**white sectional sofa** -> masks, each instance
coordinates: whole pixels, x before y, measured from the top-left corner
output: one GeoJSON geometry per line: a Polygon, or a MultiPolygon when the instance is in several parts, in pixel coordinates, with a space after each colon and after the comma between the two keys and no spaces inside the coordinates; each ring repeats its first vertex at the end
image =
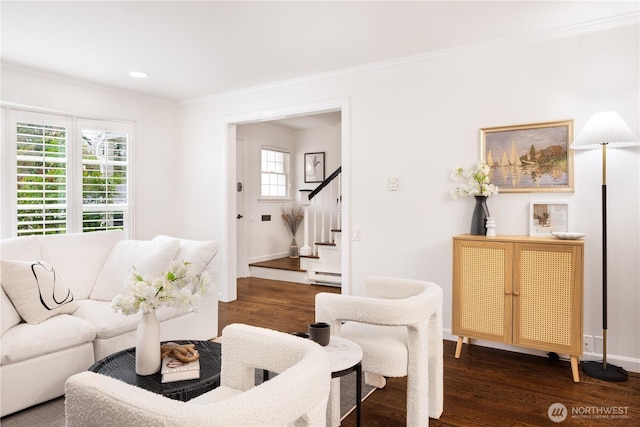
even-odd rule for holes
{"type": "MultiPolygon", "coordinates": [[[[114,296],[124,292],[124,280],[133,266],[141,273],[154,275],[166,271],[172,259],[182,259],[193,263],[198,271],[208,271],[215,281],[214,259],[218,249],[217,241],[198,241],[159,236],[149,241],[127,240],[123,231],[100,231],[91,233],[29,236],[1,240],[0,245],[2,268],[0,272],[1,292],[0,382],[1,417],[64,394],[64,384],[68,377],[85,370],[95,362],[108,355],[135,345],[136,330],[140,314],[128,316],[112,311],[111,301],[114,296]],[[38,289],[52,285],[54,292],[43,292],[38,289]],[[32,272],[35,268],[40,275],[36,281],[32,272]],[[47,274],[48,265],[55,270],[55,274],[47,274]],[[36,264],[40,259],[44,264],[36,264]]],[[[218,336],[218,306],[217,291],[215,284],[208,296],[201,298],[198,310],[189,312],[167,307],[160,308],[156,313],[161,324],[161,341],[182,339],[205,340],[218,336]]]]}

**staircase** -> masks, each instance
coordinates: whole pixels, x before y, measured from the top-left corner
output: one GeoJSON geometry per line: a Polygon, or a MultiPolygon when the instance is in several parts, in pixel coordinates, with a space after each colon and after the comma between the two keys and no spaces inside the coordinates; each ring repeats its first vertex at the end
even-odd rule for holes
{"type": "Polygon", "coordinates": [[[310,284],[317,284],[341,287],[341,207],[342,203],[341,188],[341,166],[314,190],[300,190],[304,213],[303,228],[304,240],[300,252],[299,265],[294,260],[282,259],[249,264],[251,277],[256,277],[310,284]]]}
{"type": "Polygon", "coordinates": [[[332,229],[331,233],[333,240],[330,242],[324,242],[316,243],[317,251],[317,255],[313,256],[300,256],[300,268],[306,271],[307,277],[309,283],[321,284],[333,286],[341,286],[341,229],[332,229]]]}

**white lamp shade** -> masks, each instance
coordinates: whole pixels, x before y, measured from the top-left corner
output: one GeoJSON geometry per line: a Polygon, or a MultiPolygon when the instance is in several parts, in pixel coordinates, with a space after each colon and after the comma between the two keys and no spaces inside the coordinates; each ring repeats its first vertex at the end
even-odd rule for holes
{"type": "Polygon", "coordinates": [[[612,148],[617,147],[625,147],[629,146],[640,145],[640,141],[638,138],[617,113],[613,111],[607,112],[600,112],[593,115],[579,134],[574,140],[570,147],[574,149],[596,149],[603,145],[607,145],[612,148]]]}

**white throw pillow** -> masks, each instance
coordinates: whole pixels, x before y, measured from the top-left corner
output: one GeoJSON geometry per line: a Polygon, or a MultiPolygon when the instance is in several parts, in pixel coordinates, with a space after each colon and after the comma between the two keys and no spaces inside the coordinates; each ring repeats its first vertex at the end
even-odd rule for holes
{"type": "Polygon", "coordinates": [[[8,330],[14,326],[20,323],[22,319],[18,313],[3,289],[0,289],[0,310],[1,320],[0,327],[1,331],[0,335],[2,335],[8,330]]]}
{"type": "Polygon", "coordinates": [[[54,268],[43,261],[36,261],[32,262],[1,260],[1,277],[2,287],[22,319],[31,324],[38,324],[49,318],[59,314],[71,314],[79,307],[70,289],[64,285],[55,272],[54,268]]]}
{"type": "Polygon", "coordinates": [[[121,230],[108,230],[91,232],[63,234],[56,234],[39,236],[41,252],[40,258],[45,260],[56,267],[57,272],[71,289],[77,300],[88,298],[94,286],[96,280],[113,246],[119,241],[125,240],[125,233],[121,230]]]}
{"type": "MultiPolygon", "coordinates": [[[[216,255],[218,251],[219,245],[217,241],[203,241],[183,239],[178,239],[180,243],[179,248],[175,256],[175,259],[189,262],[193,264],[197,274],[201,273],[216,255]]],[[[164,242],[176,239],[176,238],[163,235],[158,235],[152,240],[155,242],[164,242]]]]}
{"type": "Polygon", "coordinates": [[[135,268],[137,272],[143,275],[156,276],[167,270],[178,249],[179,243],[178,239],[173,239],[160,242],[132,240],[126,240],[116,243],[109,254],[101,271],[96,280],[95,285],[90,295],[91,299],[107,301],[111,301],[116,295],[121,294],[125,291],[124,282],[129,273],[135,268]]]}

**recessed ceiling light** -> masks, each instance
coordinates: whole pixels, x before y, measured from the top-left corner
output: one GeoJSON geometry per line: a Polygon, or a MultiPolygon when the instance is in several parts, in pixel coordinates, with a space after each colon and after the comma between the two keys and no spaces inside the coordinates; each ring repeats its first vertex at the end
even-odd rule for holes
{"type": "Polygon", "coordinates": [[[130,73],[129,71],[129,76],[136,78],[146,78],[150,75],[148,73],[141,71],[131,71],[130,73]]]}

